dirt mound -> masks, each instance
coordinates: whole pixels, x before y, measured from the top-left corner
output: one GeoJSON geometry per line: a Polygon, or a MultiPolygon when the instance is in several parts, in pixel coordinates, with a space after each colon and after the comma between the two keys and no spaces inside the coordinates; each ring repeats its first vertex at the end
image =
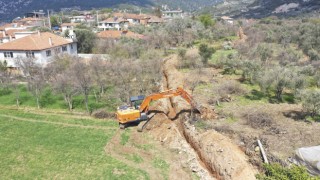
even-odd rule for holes
{"type": "Polygon", "coordinates": [[[255,179],[255,171],[251,170],[254,168],[247,162],[247,159],[242,151],[235,145],[231,141],[231,140],[215,131],[209,131],[199,134],[195,129],[195,127],[189,124],[188,121],[181,121],[182,128],[185,136],[188,142],[197,150],[202,161],[210,170],[210,171],[215,173],[215,176],[219,179],[255,179]]]}
{"type": "MultiPolygon", "coordinates": [[[[249,164],[246,156],[238,147],[232,144],[231,140],[214,131],[208,131],[203,133],[199,133],[194,126],[190,125],[187,121],[183,120],[181,112],[191,107],[180,97],[172,98],[163,100],[160,105],[154,107],[163,111],[165,113],[156,115],[148,125],[147,128],[152,129],[151,133],[160,141],[171,148],[178,150],[180,154],[184,153],[187,160],[188,167],[193,171],[196,172],[201,179],[255,179],[256,170],[249,164]],[[169,120],[171,114],[179,114],[180,116],[173,122],[169,120]]],[[[182,87],[185,83],[183,76],[176,68],[177,62],[177,56],[172,56],[164,62],[163,71],[163,89],[173,89],[178,87],[182,87]]],[[[209,118],[213,118],[214,111],[207,107],[207,112],[209,118]]]]}

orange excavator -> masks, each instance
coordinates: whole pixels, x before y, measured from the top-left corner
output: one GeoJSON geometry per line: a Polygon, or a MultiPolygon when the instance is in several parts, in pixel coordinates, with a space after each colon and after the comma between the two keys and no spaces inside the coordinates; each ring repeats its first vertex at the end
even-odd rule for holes
{"type": "MultiPolygon", "coordinates": [[[[136,122],[147,121],[153,117],[154,113],[150,114],[148,114],[149,107],[151,102],[154,101],[165,98],[175,97],[176,96],[180,96],[186,100],[192,107],[193,109],[197,109],[196,104],[193,99],[191,95],[184,90],[183,88],[179,87],[177,89],[173,89],[165,91],[158,93],[152,94],[146,97],[144,96],[135,96],[130,98],[130,101],[131,105],[129,106],[121,106],[117,108],[116,116],[120,126],[120,130],[125,128],[127,124],[136,122]]],[[[145,123],[143,126],[139,127],[138,131],[142,131],[142,130],[145,125],[145,123]]]]}

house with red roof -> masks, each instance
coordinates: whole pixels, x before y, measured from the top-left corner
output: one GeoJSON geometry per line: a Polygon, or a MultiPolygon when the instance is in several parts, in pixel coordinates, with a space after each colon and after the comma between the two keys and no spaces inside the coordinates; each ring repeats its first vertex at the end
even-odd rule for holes
{"type": "Polygon", "coordinates": [[[0,61],[6,61],[9,68],[10,67],[17,67],[14,61],[18,58],[31,58],[35,60],[39,64],[44,65],[44,66],[52,61],[52,57],[59,54],[66,53],[73,55],[77,55],[77,43],[71,39],[67,39],[51,33],[47,32],[41,33],[39,32],[34,34],[23,37],[6,43],[0,44],[0,61]]]}
{"type": "Polygon", "coordinates": [[[118,31],[127,29],[128,27],[129,21],[121,17],[120,18],[116,17],[112,17],[114,18],[109,18],[105,20],[98,23],[98,29],[105,31],[106,30],[118,30],[118,31]]]}

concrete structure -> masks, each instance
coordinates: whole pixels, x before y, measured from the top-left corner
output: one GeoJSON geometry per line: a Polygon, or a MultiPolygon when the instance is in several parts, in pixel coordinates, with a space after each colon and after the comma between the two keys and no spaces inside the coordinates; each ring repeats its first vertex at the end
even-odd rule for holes
{"type": "Polygon", "coordinates": [[[15,60],[18,58],[33,58],[39,65],[45,66],[52,61],[52,58],[55,54],[66,53],[73,55],[77,55],[77,43],[72,41],[72,39],[66,39],[51,33],[46,32],[42,33],[38,32],[38,33],[31,35],[6,43],[0,45],[0,61],[6,61],[9,68],[10,67],[17,67],[15,60]]]}
{"type": "Polygon", "coordinates": [[[162,14],[162,18],[167,19],[167,20],[170,19],[179,18],[183,18],[184,16],[183,11],[181,10],[173,10],[169,11],[163,11],[162,14]]]}
{"type": "Polygon", "coordinates": [[[84,16],[74,16],[70,17],[70,22],[73,23],[79,23],[86,22],[86,19],[87,17],[83,15],[84,16]]]}
{"type": "Polygon", "coordinates": [[[35,11],[26,13],[25,16],[25,17],[29,18],[27,17],[36,18],[44,18],[45,16],[45,12],[44,14],[43,10],[38,10],[40,11],[35,11]]]}

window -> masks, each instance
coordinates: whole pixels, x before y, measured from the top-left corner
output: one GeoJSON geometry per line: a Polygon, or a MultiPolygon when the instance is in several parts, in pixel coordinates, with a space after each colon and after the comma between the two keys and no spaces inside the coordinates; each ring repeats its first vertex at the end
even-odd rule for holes
{"type": "Polygon", "coordinates": [[[4,52],[4,57],[7,58],[13,58],[13,52],[4,52]]]}
{"type": "Polygon", "coordinates": [[[55,54],[59,54],[61,51],[61,49],[59,48],[55,48],[54,51],[55,54]]]}
{"type": "Polygon", "coordinates": [[[62,46],[62,50],[63,52],[67,51],[67,46],[62,46]]]}
{"type": "Polygon", "coordinates": [[[30,58],[34,58],[35,56],[34,52],[30,51],[27,51],[26,53],[26,57],[30,58]]]}
{"type": "Polygon", "coordinates": [[[70,45],[71,49],[73,49],[73,44],[70,45]]]}
{"type": "Polygon", "coordinates": [[[47,58],[48,57],[51,56],[51,50],[47,50],[46,53],[47,58]]]}

